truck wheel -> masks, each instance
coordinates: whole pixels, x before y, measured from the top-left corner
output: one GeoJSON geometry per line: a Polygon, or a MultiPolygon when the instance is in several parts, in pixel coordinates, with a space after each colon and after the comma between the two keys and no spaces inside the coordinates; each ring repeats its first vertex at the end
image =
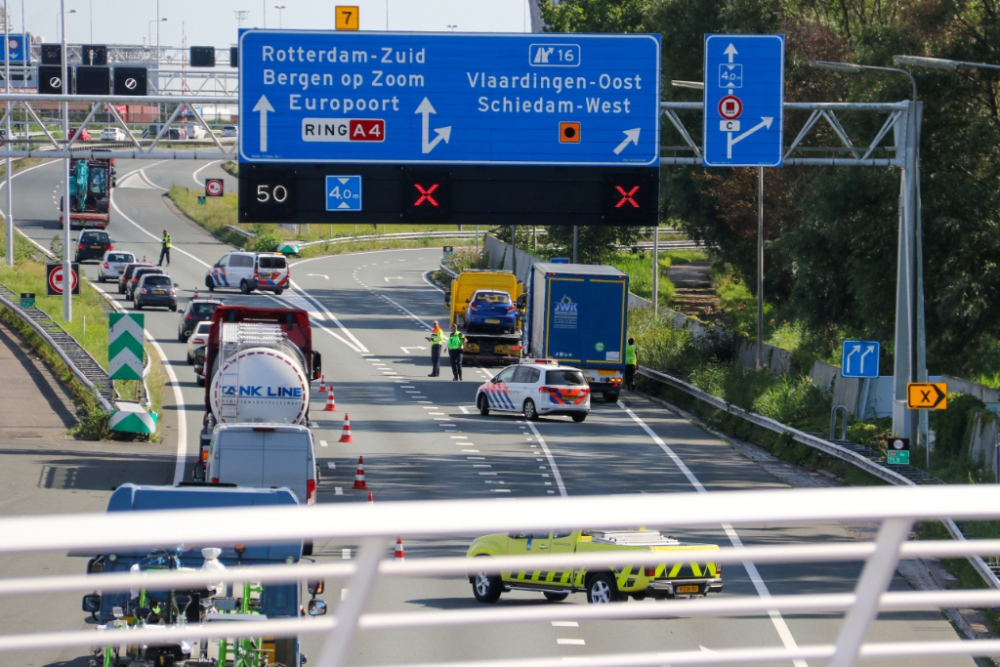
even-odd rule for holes
{"type": "Polygon", "coordinates": [[[477,406],[479,410],[481,415],[488,416],[490,411],[489,408],[488,397],[484,394],[480,394],[480,395],[477,401],[477,406]]]}
{"type": "Polygon", "coordinates": [[[524,404],[524,408],[523,409],[525,418],[530,421],[538,421],[539,417],[534,403],[531,399],[527,399],[524,404]]]}
{"type": "Polygon", "coordinates": [[[587,598],[589,603],[594,604],[604,604],[622,601],[626,599],[619,591],[614,577],[611,574],[605,573],[593,576],[587,586],[587,598]]]}
{"type": "Polygon", "coordinates": [[[213,292],[215,288],[215,284],[213,279],[211,276],[207,276],[206,279],[205,283],[207,288],[210,292],[213,292]]]}
{"type": "Polygon", "coordinates": [[[558,593],[544,592],[544,595],[547,600],[551,602],[559,602],[565,600],[569,595],[565,593],[558,593]]]}
{"type": "Polygon", "coordinates": [[[500,598],[503,586],[500,577],[483,572],[479,572],[475,576],[472,586],[474,595],[477,601],[484,603],[494,603],[500,598]]]}
{"type": "Polygon", "coordinates": [[[583,422],[586,418],[587,417],[587,413],[583,413],[579,414],[574,414],[572,415],[572,419],[575,423],[579,423],[583,422]]]}
{"type": "Polygon", "coordinates": [[[202,376],[197,376],[196,381],[197,386],[200,387],[204,387],[206,382],[204,377],[202,376]]]}
{"type": "Polygon", "coordinates": [[[246,295],[250,294],[252,290],[250,285],[248,281],[244,279],[240,281],[239,287],[242,293],[246,295]]]}
{"type": "Polygon", "coordinates": [[[605,403],[616,403],[619,399],[620,395],[618,391],[613,393],[605,393],[603,396],[605,403]]]}
{"type": "Polygon", "coordinates": [[[275,296],[279,296],[283,293],[284,289],[282,288],[278,288],[274,290],[274,292],[275,296]]]}

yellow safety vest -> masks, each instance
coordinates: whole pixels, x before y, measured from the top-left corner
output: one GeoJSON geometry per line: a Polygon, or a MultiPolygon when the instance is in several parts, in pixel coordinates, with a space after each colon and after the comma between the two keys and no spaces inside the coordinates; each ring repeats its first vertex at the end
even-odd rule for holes
{"type": "Polygon", "coordinates": [[[626,365],[637,365],[637,347],[634,345],[627,345],[625,349],[625,361],[626,365]]]}
{"type": "Polygon", "coordinates": [[[464,335],[460,332],[456,332],[451,334],[448,340],[448,350],[456,350],[461,349],[464,343],[464,335]]]}
{"type": "Polygon", "coordinates": [[[432,332],[431,339],[432,345],[436,345],[441,346],[446,342],[446,337],[444,332],[440,329],[432,332]]]}
{"type": "Polygon", "coordinates": [[[165,235],[162,242],[163,242],[164,247],[168,249],[172,247],[171,238],[169,235],[165,235]]]}

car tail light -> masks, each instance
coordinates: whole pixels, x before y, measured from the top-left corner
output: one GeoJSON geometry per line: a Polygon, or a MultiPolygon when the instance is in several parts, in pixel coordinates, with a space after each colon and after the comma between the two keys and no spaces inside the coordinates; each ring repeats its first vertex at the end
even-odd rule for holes
{"type": "Polygon", "coordinates": [[[103,264],[103,268],[108,269],[110,268],[108,262],[104,262],[103,264]]]}
{"type": "Polygon", "coordinates": [[[582,388],[581,392],[582,391],[584,395],[588,395],[590,394],[590,390],[589,386],[582,388]]]}
{"type": "Polygon", "coordinates": [[[215,477],[213,477],[212,479],[211,477],[210,483],[215,484],[219,483],[219,478],[215,477]]]}
{"type": "Polygon", "coordinates": [[[548,394],[553,392],[554,390],[553,388],[542,386],[544,387],[539,387],[539,390],[538,390],[540,394],[548,394]]]}
{"type": "Polygon", "coordinates": [[[656,574],[656,566],[645,566],[645,576],[651,578],[655,578],[656,574]]]}
{"type": "Polygon", "coordinates": [[[190,320],[194,319],[194,318],[193,314],[189,313],[184,315],[184,319],[186,320],[190,320]]]}
{"type": "Polygon", "coordinates": [[[470,303],[469,309],[474,311],[477,310],[477,306],[476,306],[475,302],[471,302],[473,303],[470,303]]]}
{"type": "Polygon", "coordinates": [[[253,277],[255,280],[259,279],[259,271],[257,267],[255,266],[254,268],[253,277]]]}
{"type": "Polygon", "coordinates": [[[195,338],[190,342],[194,345],[204,345],[205,343],[204,339],[199,338],[195,338]]]}
{"type": "Polygon", "coordinates": [[[514,303],[509,303],[507,309],[507,313],[511,313],[515,312],[516,308],[514,303]]]}
{"type": "Polygon", "coordinates": [[[275,431],[275,427],[253,427],[252,430],[256,432],[271,432],[275,431]]]}
{"type": "Polygon", "coordinates": [[[146,294],[147,293],[147,289],[146,288],[142,288],[140,293],[142,294],[146,294]]]}
{"type": "Polygon", "coordinates": [[[209,451],[206,447],[201,450],[201,460],[203,461],[207,461],[209,456],[209,451]]]}
{"type": "Polygon", "coordinates": [[[114,247],[113,244],[109,244],[108,249],[109,250],[113,250],[114,247]]]}
{"type": "Polygon", "coordinates": [[[307,482],[307,504],[315,504],[316,500],[316,493],[317,485],[315,479],[309,479],[307,482]]]}
{"type": "Polygon", "coordinates": [[[82,243],[81,243],[79,244],[78,245],[78,249],[84,249],[85,247],[86,246],[82,243]]]}
{"type": "Polygon", "coordinates": [[[172,296],[176,296],[176,290],[172,288],[170,291],[170,295],[172,296]]]}

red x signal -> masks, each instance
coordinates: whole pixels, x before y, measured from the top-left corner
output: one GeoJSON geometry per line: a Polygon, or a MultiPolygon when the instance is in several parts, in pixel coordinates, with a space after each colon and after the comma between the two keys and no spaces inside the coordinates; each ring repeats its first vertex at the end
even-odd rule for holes
{"type": "Polygon", "coordinates": [[[616,185],[615,188],[621,196],[620,201],[615,206],[615,208],[622,208],[627,202],[634,208],[638,209],[639,206],[633,197],[639,189],[640,185],[637,185],[627,192],[620,186],[616,185]]]}
{"type": "Polygon", "coordinates": [[[440,185],[436,183],[431,185],[425,189],[419,183],[414,183],[414,187],[418,190],[420,196],[414,204],[414,207],[420,207],[425,201],[435,207],[439,206],[438,202],[431,196],[440,185]]]}

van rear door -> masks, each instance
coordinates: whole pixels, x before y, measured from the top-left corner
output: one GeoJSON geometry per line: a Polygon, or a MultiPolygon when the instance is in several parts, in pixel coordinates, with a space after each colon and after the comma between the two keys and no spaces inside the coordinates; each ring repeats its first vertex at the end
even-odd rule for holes
{"type": "Polygon", "coordinates": [[[228,429],[219,433],[219,441],[215,444],[218,455],[218,471],[213,470],[213,477],[217,477],[220,483],[234,483],[242,487],[257,488],[271,486],[264,483],[265,462],[264,457],[264,432],[240,429],[228,429]]]}
{"type": "Polygon", "coordinates": [[[312,448],[309,433],[304,431],[284,431],[279,430],[264,433],[263,458],[263,478],[261,486],[268,488],[287,487],[294,492],[300,503],[307,504],[307,483],[315,474],[312,448]]]}

